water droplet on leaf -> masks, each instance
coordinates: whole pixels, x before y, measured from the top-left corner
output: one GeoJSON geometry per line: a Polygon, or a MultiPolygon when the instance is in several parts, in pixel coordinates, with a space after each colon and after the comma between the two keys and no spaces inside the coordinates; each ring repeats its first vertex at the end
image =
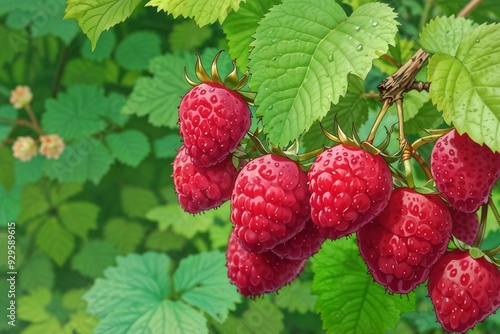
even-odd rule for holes
{"type": "Polygon", "coordinates": [[[361,44],[359,44],[356,49],[357,51],[361,51],[363,49],[363,45],[361,44]]]}
{"type": "Polygon", "coordinates": [[[331,62],[333,61],[333,54],[329,54],[328,57],[328,61],[331,62]]]}
{"type": "Polygon", "coordinates": [[[360,26],[356,26],[355,29],[357,31],[361,30],[360,29],[360,26]]]}
{"type": "Polygon", "coordinates": [[[378,21],[377,23],[376,21],[372,23],[372,26],[375,27],[378,25],[378,21]]]}

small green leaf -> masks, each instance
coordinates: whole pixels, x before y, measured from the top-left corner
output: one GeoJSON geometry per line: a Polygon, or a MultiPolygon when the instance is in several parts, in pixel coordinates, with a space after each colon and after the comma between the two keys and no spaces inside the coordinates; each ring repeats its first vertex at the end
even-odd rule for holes
{"type": "MultiPolygon", "coordinates": [[[[12,119],[13,121],[17,120],[17,111],[10,105],[2,105],[4,106],[0,106],[0,118],[3,117],[12,119]]],[[[9,133],[11,130],[14,124],[11,122],[0,120],[0,141],[1,141],[6,138],[9,133]]]]}
{"type": "Polygon", "coordinates": [[[210,27],[198,27],[194,21],[190,20],[185,20],[180,23],[173,26],[172,31],[169,36],[169,44],[172,51],[192,51],[201,46],[209,39],[212,37],[213,32],[210,27]]]}
{"type": "Polygon", "coordinates": [[[231,10],[238,11],[241,0],[208,0],[204,1],[192,0],[151,0],[145,5],[156,7],[158,11],[162,10],[171,14],[175,18],[181,15],[186,18],[188,17],[194,19],[197,24],[201,27],[205,25],[214,23],[217,19],[221,23],[223,23],[226,17],[231,10]]]}
{"type": "Polygon", "coordinates": [[[170,226],[172,227],[173,231],[188,238],[192,238],[197,232],[206,232],[211,224],[212,224],[211,217],[206,217],[213,211],[209,211],[205,213],[204,219],[199,219],[193,215],[186,212],[177,204],[166,204],[168,205],[152,208],[146,215],[147,219],[158,222],[159,228],[162,231],[166,229],[170,226]]]}
{"type": "Polygon", "coordinates": [[[155,230],[149,234],[145,243],[145,246],[147,249],[160,251],[165,252],[171,250],[181,250],[186,243],[187,239],[184,237],[175,233],[171,229],[167,229],[163,231],[155,230]]]}
{"type": "Polygon", "coordinates": [[[232,229],[232,224],[228,223],[223,225],[215,224],[211,225],[208,231],[211,243],[211,248],[214,249],[220,248],[227,247],[228,240],[232,229]]]}
{"type": "Polygon", "coordinates": [[[177,154],[179,148],[181,147],[182,143],[180,136],[177,134],[170,134],[162,138],[155,140],[154,145],[154,151],[157,158],[174,158],[177,154]]]}
{"type": "Polygon", "coordinates": [[[0,226],[5,226],[8,222],[15,221],[19,218],[20,214],[20,203],[22,187],[20,186],[15,186],[8,190],[6,190],[0,183],[0,226]]]}
{"type": "Polygon", "coordinates": [[[63,265],[71,254],[75,246],[74,236],[63,228],[54,217],[49,217],[41,226],[36,235],[35,241],[40,250],[41,250],[48,256],[59,266],[63,265]]]}
{"type": "Polygon", "coordinates": [[[68,184],[52,184],[48,190],[50,201],[52,205],[56,206],[64,202],[68,199],[82,192],[83,188],[83,184],[73,183],[68,184]]]}
{"type": "Polygon", "coordinates": [[[70,317],[69,321],[64,326],[65,333],[72,333],[76,327],[78,330],[78,334],[94,334],[95,332],[94,330],[98,323],[98,319],[94,317],[83,311],[78,311],[74,313],[71,313],[69,317],[70,317]]]}
{"type": "Polygon", "coordinates": [[[22,223],[28,220],[36,217],[44,213],[49,210],[50,204],[48,198],[42,187],[37,184],[30,184],[23,188],[20,201],[21,203],[21,214],[19,220],[22,223]]]}
{"type": "Polygon", "coordinates": [[[58,209],[58,213],[61,221],[67,229],[70,232],[86,240],[89,231],[97,228],[97,218],[100,210],[99,206],[89,202],[68,202],[62,204],[58,209]]]}
{"type": "Polygon", "coordinates": [[[71,59],[66,65],[62,79],[62,84],[66,86],[81,85],[92,85],[99,86],[103,85],[105,80],[104,75],[104,65],[91,60],[80,58],[71,59]]]}
{"type": "Polygon", "coordinates": [[[26,261],[21,268],[23,274],[19,276],[19,287],[24,290],[29,291],[44,287],[50,289],[54,286],[55,276],[52,263],[48,257],[36,250],[26,261]]]}
{"type": "Polygon", "coordinates": [[[160,42],[161,44],[160,38],[156,33],[141,31],[131,34],[122,40],[118,46],[115,54],[115,58],[118,64],[128,70],[142,70],[147,68],[150,59],[161,54],[160,42]]]}
{"type": "Polygon", "coordinates": [[[272,6],[279,4],[282,0],[262,0],[260,1],[247,1],[242,3],[239,10],[229,13],[222,27],[228,41],[229,51],[230,56],[236,59],[237,65],[239,69],[246,70],[252,37],[256,30],[259,22],[272,6]]]}
{"type": "Polygon", "coordinates": [[[21,296],[18,301],[17,316],[22,320],[34,323],[39,323],[45,321],[49,319],[51,315],[47,308],[52,298],[51,292],[48,287],[43,287],[32,291],[29,295],[21,296]]]}
{"type": "Polygon", "coordinates": [[[474,22],[463,17],[456,17],[453,16],[449,17],[438,17],[431,21],[425,26],[420,34],[420,44],[424,50],[430,53],[443,53],[455,56],[458,48],[464,36],[474,28],[474,22]]]}
{"type": "Polygon", "coordinates": [[[103,123],[99,116],[99,113],[109,108],[107,99],[105,98],[103,89],[96,86],[85,86],[72,86],[65,92],[59,93],[57,99],[47,99],[45,103],[46,112],[42,115],[42,127],[48,133],[55,133],[66,139],[83,139],[103,129],[103,123]]]}
{"type": "Polygon", "coordinates": [[[218,251],[211,251],[188,257],[182,260],[174,274],[174,284],[176,291],[181,294],[181,298],[189,304],[199,308],[206,312],[220,323],[223,323],[227,318],[229,310],[234,310],[237,304],[241,299],[235,288],[229,281],[225,264],[225,254],[218,251]]]}
{"type": "Polygon", "coordinates": [[[91,41],[87,39],[83,44],[81,51],[83,57],[89,60],[100,62],[110,57],[113,50],[116,44],[116,38],[114,32],[111,30],[102,33],[100,37],[100,41],[97,45],[95,49],[92,51],[91,41]]]}
{"type": "Polygon", "coordinates": [[[324,1],[284,0],[282,4],[273,7],[260,23],[255,35],[249,65],[252,70],[251,88],[258,91],[255,102],[258,106],[257,115],[263,117],[264,130],[272,144],[284,146],[310,128],[314,121],[326,115],[330,108],[330,103],[337,104],[340,97],[346,95],[349,73],[364,79],[371,69],[372,61],[387,52],[389,44],[394,45],[394,37],[397,31],[396,13],[388,5],[381,3],[371,3],[358,7],[349,18],[340,5],[333,0],[324,1]]]}
{"type": "Polygon", "coordinates": [[[136,130],[128,130],[123,132],[109,134],[106,138],[106,142],[111,151],[112,155],[119,161],[133,167],[137,167],[142,160],[149,154],[150,150],[148,139],[143,133],[136,130]]]}
{"type": "Polygon", "coordinates": [[[314,311],[314,307],[318,297],[311,294],[311,290],[312,282],[308,281],[295,280],[292,284],[286,286],[280,289],[280,293],[276,298],[276,305],[291,312],[297,312],[303,314],[314,311]]]}
{"type": "Polygon", "coordinates": [[[24,162],[20,160],[16,159],[15,164],[15,176],[16,184],[23,185],[29,183],[36,182],[42,177],[43,173],[42,164],[43,166],[44,158],[40,155],[36,155],[38,156],[33,157],[30,161],[24,162]]]}
{"type": "Polygon", "coordinates": [[[73,143],[68,145],[58,160],[46,160],[44,167],[45,174],[51,179],[54,179],[60,182],[67,183],[91,181],[95,184],[99,183],[102,177],[106,174],[114,160],[110,153],[101,142],[89,138],[88,140],[73,143]]]}
{"type": "MultiPolygon", "coordinates": [[[[67,46],[80,31],[76,22],[63,20],[66,5],[65,1],[58,1],[52,1],[50,4],[50,20],[48,17],[43,21],[44,23],[40,25],[40,19],[37,15],[32,15],[33,21],[31,32],[32,32],[32,37],[41,37],[49,35],[53,35],[59,37],[67,46]]],[[[41,2],[38,8],[40,8],[47,3],[41,2]]],[[[47,13],[49,10],[47,6],[47,13]]],[[[36,8],[36,5],[32,5],[36,8]]]]}
{"type": "Polygon", "coordinates": [[[122,187],[121,194],[121,201],[122,207],[124,211],[128,216],[133,217],[137,217],[141,218],[145,216],[148,211],[158,204],[158,199],[152,191],[148,189],[130,186],[122,187]]]}
{"type": "Polygon", "coordinates": [[[316,305],[316,310],[321,313],[324,328],[329,333],[384,333],[395,328],[400,320],[401,313],[415,309],[415,298],[402,298],[398,295],[390,295],[386,293],[384,287],[375,283],[369,273],[363,260],[359,255],[359,251],[354,239],[340,239],[333,242],[327,240],[318,254],[314,258],[312,267],[314,272],[313,287],[313,293],[319,296],[316,305]]]}
{"type": "Polygon", "coordinates": [[[390,45],[387,55],[393,59],[383,57],[378,59],[374,60],[374,65],[381,70],[384,74],[390,75],[394,74],[403,64],[411,58],[416,50],[416,44],[414,40],[402,38],[402,37],[398,35],[395,40],[397,41],[395,46],[390,45]]]}
{"type": "Polygon", "coordinates": [[[143,238],[145,232],[143,227],[138,223],[134,222],[130,222],[122,218],[113,218],[106,223],[104,230],[104,236],[120,253],[125,254],[135,251],[138,246],[143,238]]]}
{"type": "Polygon", "coordinates": [[[472,30],[463,37],[455,55],[439,53],[431,57],[428,68],[428,78],[431,83],[430,94],[433,102],[442,113],[444,120],[455,127],[460,134],[467,133],[473,141],[479,144],[485,144],[495,152],[500,152],[500,103],[496,96],[500,96],[500,64],[498,60],[500,56],[500,24],[491,24],[489,25],[482,25],[472,30]]]}
{"type": "Polygon", "coordinates": [[[141,0],[68,0],[64,18],[66,19],[73,18],[77,20],[80,27],[90,40],[94,49],[101,33],[115,25],[123,21],[130,16],[141,0]]]}
{"type": "Polygon", "coordinates": [[[80,250],[72,259],[71,268],[79,272],[84,276],[91,278],[95,278],[100,277],[105,269],[115,263],[115,258],[118,254],[118,252],[108,241],[93,240],[84,243],[80,250]]]}

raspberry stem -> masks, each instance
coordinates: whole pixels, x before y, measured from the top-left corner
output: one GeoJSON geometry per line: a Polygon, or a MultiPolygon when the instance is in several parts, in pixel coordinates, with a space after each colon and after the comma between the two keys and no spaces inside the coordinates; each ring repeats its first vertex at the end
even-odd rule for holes
{"type": "Polygon", "coordinates": [[[366,141],[372,144],[376,134],[376,133],[380,125],[382,120],[391,104],[387,98],[384,102],[382,107],[376,119],[368,136],[366,141]]]}
{"type": "Polygon", "coordinates": [[[493,201],[491,197],[489,197],[488,202],[488,204],[492,211],[498,224],[500,225],[500,214],[493,201]]]}
{"type": "Polygon", "coordinates": [[[488,203],[482,205],[481,210],[481,215],[479,224],[479,228],[477,234],[477,235],[472,246],[473,247],[479,248],[483,240],[486,227],[488,208],[488,203]]]}

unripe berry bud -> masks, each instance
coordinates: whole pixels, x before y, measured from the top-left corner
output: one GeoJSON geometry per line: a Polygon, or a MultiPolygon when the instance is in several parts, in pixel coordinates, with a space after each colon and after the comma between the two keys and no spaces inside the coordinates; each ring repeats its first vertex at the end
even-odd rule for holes
{"type": "Polygon", "coordinates": [[[34,139],[28,136],[18,137],[14,143],[12,147],[14,157],[20,160],[25,162],[30,160],[37,155],[37,150],[36,143],[34,139]]]}
{"type": "Polygon", "coordinates": [[[28,105],[31,101],[33,97],[31,90],[28,86],[22,86],[18,85],[15,89],[11,91],[10,102],[14,107],[16,109],[20,109],[28,105]]]}
{"type": "Polygon", "coordinates": [[[63,139],[56,134],[52,134],[50,135],[44,135],[40,136],[41,145],[40,148],[40,153],[49,159],[55,159],[57,160],[64,150],[65,146],[63,139]]]}

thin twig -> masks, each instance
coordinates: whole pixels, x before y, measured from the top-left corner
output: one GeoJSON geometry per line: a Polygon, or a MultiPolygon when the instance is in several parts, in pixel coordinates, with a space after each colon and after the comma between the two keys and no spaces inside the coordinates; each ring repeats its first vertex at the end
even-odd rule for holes
{"type": "Polygon", "coordinates": [[[472,0],[456,15],[460,17],[465,17],[469,15],[477,6],[481,4],[482,0],[472,0]]]}

